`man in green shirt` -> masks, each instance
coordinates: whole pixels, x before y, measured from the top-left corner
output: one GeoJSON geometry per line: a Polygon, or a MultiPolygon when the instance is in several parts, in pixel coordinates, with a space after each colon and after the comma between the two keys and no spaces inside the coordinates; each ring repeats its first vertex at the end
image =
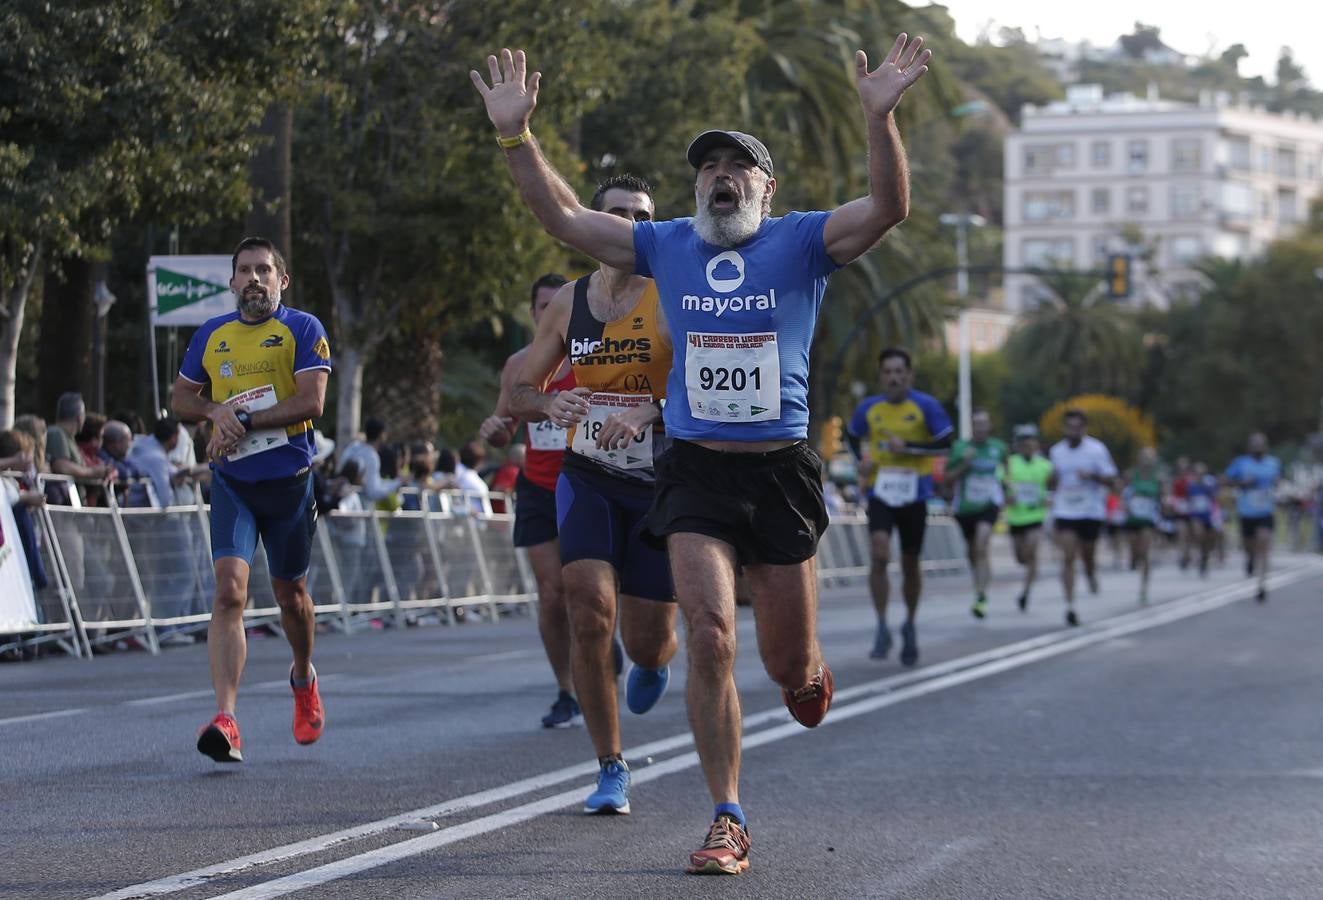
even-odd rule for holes
{"type": "Polygon", "coordinates": [[[1013,435],[1013,453],[1008,457],[1005,469],[1005,485],[1008,498],[1006,518],[1011,534],[1017,562],[1025,567],[1025,583],[1017,604],[1021,611],[1026,611],[1030,590],[1037,576],[1037,555],[1041,532],[1047,513],[1047,484],[1052,472],[1052,463],[1039,452],[1037,426],[1026,424],[1015,427],[1013,435]]]}
{"type": "MultiPolygon", "coordinates": [[[[74,436],[82,429],[86,414],[83,398],[77,392],[68,392],[61,395],[57,401],[55,421],[47,431],[46,460],[52,473],[85,480],[113,480],[115,476],[114,468],[105,464],[85,465],[74,436]]],[[[66,495],[65,504],[72,504],[72,497],[66,495]]],[[[61,485],[65,491],[69,486],[61,485]]]]}
{"type": "Polygon", "coordinates": [[[981,409],[974,411],[971,421],[972,433],[970,440],[959,440],[953,446],[944,480],[953,485],[955,490],[953,501],[955,516],[966,541],[976,595],[972,609],[973,616],[982,619],[986,613],[986,592],[990,579],[989,542],[1004,500],[1002,480],[1007,451],[1005,444],[999,439],[991,437],[991,420],[988,411],[981,409]]]}

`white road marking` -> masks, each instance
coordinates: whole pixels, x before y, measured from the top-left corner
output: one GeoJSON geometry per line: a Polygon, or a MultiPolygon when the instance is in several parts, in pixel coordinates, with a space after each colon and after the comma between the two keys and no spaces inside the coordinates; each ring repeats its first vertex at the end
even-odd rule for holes
{"type": "Polygon", "coordinates": [[[892,897],[919,886],[969,853],[986,843],[986,839],[965,836],[942,847],[938,851],[914,865],[904,867],[894,872],[875,885],[868,888],[869,896],[892,897]]]}
{"type": "MultiPolygon", "coordinates": [[[[1175,601],[1099,622],[1091,628],[1053,633],[1054,640],[1030,639],[1037,647],[970,666],[967,657],[959,670],[843,706],[835,705],[820,729],[893,705],[1096,644],[1220,608],[1253,595],[1256,588],[1251,584],[1240,584],[1181,601],[1175,601]]],[[[581,787],[420,836],[222,895],[231,900],[254,900],[282,896],[518,824],[581,803],[585,788],[581,787]]],[[[177,891],[238,870],[235,865],[267,854],[255,854],[249,857],[127,888],[104,896],[124,900],[177,891]]],[[[698,765],[697,754],[692,751],[633,772],[632,782],[638,786],[698,765]]],[[[546,786],[573,777],[592,775],[595,767],[589,763],[484,792],[488,796],[502,792],[512,797],[529,791],[511,792],[515,785],[539,782],[546,786]]],[[[744,750],[807,733],[793,721],[743,736],[744,750]]],[[[1311,563],[1268,579],[1270,587],[1279,587],[1313,576],[1323,563],[1311,563]]],[[[423,809],[386,820],[392,828],[401,821],[435,817],[423,809]]],[[[746,719],[746,730],[753,719],[786,718],[785,710],[772,710],[746,719]]],[[[655,743],[683,746],[691,742],[688,734],[655,743]]],[[[370,828],[380,832],[379,822],[336,833],[345,834],[370,828]]],[[[626,754],[632,757],[643,755],[652,745],[645,745],[626,754]]],[[[300,845],[313,846],[333,836],[306,840],[300,845]]],[[[472,795],[450,802],[455,805],[483,795],[472,795]]],[[[272,859],[287,859],[300,853],[286,853],[272,859]]],[[[869,684],[874,687],[896,679],[884,679],[869,684]]],[[[919,671],[902,677],[917,678],[919,671]]],[[[851,697],[863,692],[853,688],[851,697]]]]}
{"type": "Polygon", "coordinates": [[[88,711],[84,708],[73,708],[0,719],[0,726],[14,724],[18,724],[48,719],[60,718],[79,714],[88,711]]]}

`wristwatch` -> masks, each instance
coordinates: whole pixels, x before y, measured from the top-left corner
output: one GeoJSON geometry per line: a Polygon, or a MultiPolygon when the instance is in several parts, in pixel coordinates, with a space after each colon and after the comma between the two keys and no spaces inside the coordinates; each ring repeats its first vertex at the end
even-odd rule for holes
{"type": "Polygon", "coordinates": [[[252,426],[251,419],[251,414],[245,410],[241,410],[236,413],[236,417],[239,423],[244,429],[245,432],[250,431],[252,426]]]}

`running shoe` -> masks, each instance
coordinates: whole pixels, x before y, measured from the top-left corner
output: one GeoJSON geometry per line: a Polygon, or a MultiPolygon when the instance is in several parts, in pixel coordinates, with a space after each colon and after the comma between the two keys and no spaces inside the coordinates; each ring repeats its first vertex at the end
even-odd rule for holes
{"type": "Polygon", "coordinates": [[[907,621],[901,625],[902,648],[900,658],[901,663],[906,666],[913,666],[917,663],[919,655],[915,627],[913,621],[907,621]]]}
{"type": "Polygon", "coordinates": [[[834,689],[834,680],[830,669],[824,662],[810,682],[804,687],[792,693],[783,688],[782,693],[783,701],[793,718],[806,728],[812,728],[821,723],[830,707],[834,689]]]}
{"type": "Polygon", "coordinates": [[[612,649],[613,665],[614,673],[617,678],[621,675],[624,669],[624,651],[621,642],[613,636],[612,649]]]}
{"type": "Polygon", "coordinates": [[[1017,601],[1018,607],[1021,612],[1026,612],[1029,600],[1029,596],[1026,591],[1019,596],[1017,601]]]}
{"type": "Polygon", "coordinates": [[[1077,615],[1074,609],[1072,608],[1067,610],[1065,617],[1066,624],[1069,626],[1078,626],[1080,623],[1077,615]]]}
{"type": "Polygon", "coordinates": [[[615,814],[626,815],[630,813],[629,795],[630,775],[628,767],[623,759],[615,759],[601,765],[595,790],[585,801],[584,814],[615,814]]]}
{"type": "Polygon", "coordinates": [[[626,701],[628,709],[635,714],[640,715],[645,714],[657,704],[666,693],[669,682],[669,667],[665,666],[659,669],[650,669],[635,665],[631,665],[626,681],[626,701]]]}
{"type": "Polygon", "coordinates": [[[972,615],[976,618],[981,619],[985,618],[986,612],[986,597],[982,594],[978,594],[971,609],[972,615]]]}
{"type": "Polygon", "coordinates": [[[556,701],[552,705],[549,713],[542,718],[543,728],[563,728],[575,725],[582,721],[582,713],[577,701],[567,691],[561,690],[556,701]]]}
{"type": "Polygon", "coordinates": [[[885,622],[879,622],[876,634],[874,646],[870,652],[870,658],[877,659],[886,659],[889,653],[892,643],[892,634],[885,622]]]}
{"type": "Polygon", "coordinates": [[[317,685],[316,672],[312,669],[312,679],[309,685],[305,687],[295,686],[291,667],[290,683],[294,698],[293,734],[297,743],[303,745],[312,744],[320,738],[324,725],[324,712],[317,685]]]}
{"type": "Polygon", "coordinates": [[[1260,586],[1256,594],[1256,601],[1259,603],[1266,603],[1267,597],[1266,589],[1264,587],[1260,586]]]}
{"type": "Polygon", "coordinates": [[[236,720],[229,714],[219,712],[209,724],[200,729],[196,748],[202,753],[218,763],[242,762],[240,735],[236,720]]]}
{"type": "Polygon", "coordinates": [[[702,848],[690,854],[688,874],[724,874],[737,875],[749,869],[749,857],[750,841],[746,828],[726,815],[717,818],[710,828],[702,848]]]}

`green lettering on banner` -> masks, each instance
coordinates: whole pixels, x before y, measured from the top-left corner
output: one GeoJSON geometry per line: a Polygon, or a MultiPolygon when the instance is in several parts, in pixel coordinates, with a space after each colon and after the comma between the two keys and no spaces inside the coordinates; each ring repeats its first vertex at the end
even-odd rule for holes
{"type": "Polygon", "coordinates": [[[158,315],[162,315],[220,294],[228,290],[228,285],[221,285],[181,273],[158,267],[155,271],[157,308],[158,315]]]}

